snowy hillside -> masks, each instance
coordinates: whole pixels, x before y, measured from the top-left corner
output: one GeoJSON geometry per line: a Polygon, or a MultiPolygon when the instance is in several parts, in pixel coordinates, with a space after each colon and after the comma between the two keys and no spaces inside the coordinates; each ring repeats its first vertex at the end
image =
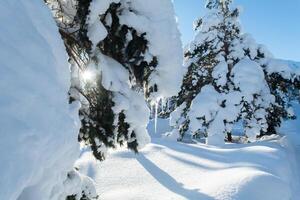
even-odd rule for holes
{"type": "Polygon", "coordinates": [[[67,172],[72,170],[74,161],[78,157],[79,149],[77,141],[78,124],[77,113],[78,106],[68,105],[67,94],[69,87],[69,69],[65,50],[50,12],[41,0],[1,0],[0,5],[0,17],[1,21],[0,34],[0,88],[1,92],[0,105],[0,158],[0,200],[43,200],[56,199],[64,193],[64,182],[67,177],[67,172]]]}

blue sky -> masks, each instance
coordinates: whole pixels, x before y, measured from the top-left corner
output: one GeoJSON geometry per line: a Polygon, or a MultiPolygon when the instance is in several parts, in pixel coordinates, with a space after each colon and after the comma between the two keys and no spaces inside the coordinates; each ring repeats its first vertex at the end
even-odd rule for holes
{"type": "MultiPolygon", "coordinates": [[[[300,61],[300,0],[235,0],[234,5],[242,6],[243,10],[241,14],[241,22],[243,31],[251,34],[255,38],[258,43],[264,44],[275,57],[291,60],[300,61]]],[[[205,14],[205,0],[174,0],[175,4],[175,10],[179,20],[179,27],[182,34],[182,39],[184,44],[188,43],[193,37],[194,33],[192,29],[192,24],[195,19],[205,14]]]]}

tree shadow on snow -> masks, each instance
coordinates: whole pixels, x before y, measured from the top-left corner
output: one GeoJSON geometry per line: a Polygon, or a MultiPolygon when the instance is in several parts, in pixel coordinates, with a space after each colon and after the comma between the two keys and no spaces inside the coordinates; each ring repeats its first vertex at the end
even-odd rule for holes
{"type": "Polygon", "coordinates": [[[248,162],[251,164],[254,158],[256,160],[256,164],[260,164],[263,166],[271,160],[274,160],[273,156],[262,152],[253,151],[255,150],[250,151],[246,149],[247,147],[258,146],[262,146],[265,148],[278,148],[278,144],[274,143],[266,142],[238,145],[235,144],[223,146],[222,151],[218,151],[218,149],[211,149],[206,147],[204,148],[201,146],[196,146],[183,143],[172,143],[163,141],[159,143],[156,141],[152,141],[152,143],[162,145],[169,149],[186,154],[191,155],[198,157],[206,158],[213,161],[218,162],[221,164],[228,164],[232,165],[234,163],[238,163],[236,164],[242,163],[244,164],[248,162]]]}
{"type": "Polygon", "coordinates": [[[171,158],[182,163],[203,169],[208,170],[221,170],[235,168],[252,167],[268,173],[277,174],[276,169],[270,167],[272,162],[273,164],[275,160],[280,161],[279,158],[281,157],[274,157],[274,155],[267,152],[258,152],[254,149],[250,150],[246,148],[257,147],[261,146],[264,148],[279,148],[278,144],[269,142],[260,142],[248,144],[233,144],[222,147],[222,152],[217,149],[203,148],[200,144],[199,146],[191,145],[183,143],[177,143],[165,141],[158,142],[153,140],[152,143],[162,145],[171,150],[185,154],[207,159],[215,162],[215,164],[219,164],[219,166],[214,166],[206,164],[201,164],[201,162],[196,162],[189,160],[167,153],[166,154],[171,158]]]}
{"type": "Polygon", "coordinates": [[[139,154],[137,157],[137,161],[155,178],[158,182],[172,192],[184,197],[189,200],[213,200],[213,198],[206,195],[195,189],[195,190],[186,189],[182,183],[177,182],[174,178],[164,171],[157,166],[143,155],[139,154]]]}

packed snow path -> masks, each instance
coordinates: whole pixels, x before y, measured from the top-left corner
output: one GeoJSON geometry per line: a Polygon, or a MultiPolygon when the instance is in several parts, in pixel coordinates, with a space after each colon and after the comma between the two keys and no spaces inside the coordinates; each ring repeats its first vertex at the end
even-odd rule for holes
{"type": "Polygon", "coordinates": [[[101,199],[106,200],[124,199],[127,200],[155,200],[159,199],[166,200],[210,200],[214,199],[219,200],[245,200],[249,199],[262,200],[285,200],[292,199],[292,179],[291,168],[286,149],[279,144],[277,140],[266,142],[260,142],[253,144],[242,145],[234,144],[229,144],[222,148],[218,148],[199,144],[186,144],[154,138],[151,144],[146,147],[139,155],[135,155],[131,152],[124,150],[119,150],[115,152],[105,161],[101,163],[93,161],[90,153],[84,153],[78,163],[80,170],[95,178],[101,199]]]}

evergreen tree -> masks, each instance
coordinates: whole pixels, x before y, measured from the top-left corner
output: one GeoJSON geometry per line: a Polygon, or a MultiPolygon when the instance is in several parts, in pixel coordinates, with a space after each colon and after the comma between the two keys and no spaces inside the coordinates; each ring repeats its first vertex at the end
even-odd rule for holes
{"type": "Polygon", "coordinates": [[[286,61],[284,62],[280,60],[276,60],[265,60],[263,63],[267,81],[271,92],[275,97],[276,104],[273,104],[271,108],[269,108],[268,113],[267,119],[268,125],[267,133],[272,134],[276,134],[279,127],[280,127],[282,120],[292,119],[292,120],[296,119],[291,103],[300,101],[299,95],[300,83],[300,77],[299,73],[297,73],[296,69],[297,67],[290,63],[286,61]]]}
{"type": "MultiPolygon", "coordinates": [[[[166,0],[45,0],[52,11],[70,58],[71,72],[70,103],[74,101],[81,101],[81,106],[79,114],[81,122],[81,127],[78,139],[90,147],[96,159],[101,160],[105,159],[107,149],[116,147],[118,145],[126,145],[130,149],[136,152],[150,141],[146,128],[150,114],[148,106],[163,96],[173,96],[179,91],[182,72],[182,52],[180,38],[171,1],[166,0]],[[173,55],[176,59],[169,59],[173,55]]],[[[68,196],[67,199],[97,199],[97,196],[92,196],[87,188],[82,191],[78,190],[75,194],[68,196]]]]}
{"type": "Polygon", "coordinates": [[[181,67],[181,45],[174,15],[172,4],[169,0],[159,1],[114,0],[93,1],[77,0],[69,1],[69,4],[64,1],[56,0],[47,0],[52,9],[68,51],[72,65],[72,85],[70,91],[70,101],[80,100],[82,105],[80,112],[82,126],[79,136],[79,140],[90,146],[96,158],[100,160],[104,159],[107,148],[113,148],[117,145],[124,145],[136,152],[150,141],[146,128],[149,117],[149,110],[146,102],[154,102],[162,96],[172,96],[178,92],[181,67]],[[169,60],[171,54],[179,55],[173,61],[169,60]],[[92,79],[85,78],[92,75],[92,79]],[[170,75],[165,74],[170,71],[170,75]]]}
{"type": "Polygon", "coordinates": [[[196,35],[194,40],[189,46],[185,54],[185,64],[188,70],[184,78],[182,85],[181,90],[176,99],[177,108],[172,114],[172,125],[179,130],[181,140],[187,135],[195,136],[202,134],[208,138],[207,142],[213,144],[223,143],[225,134],[230,142],[232,140],[231,133],[233,126],[237,122],[242,120],[245,134],[251,141],[255,140],[257,136],[267,134],[276,133],[276,128],[279,127],[282,119],[288,117],[287,112],[288,108],[286,98],[286,93],[280,85],[285,84],[292,89],[288,91],[295,89],[295,77],[285,77],[281,76],[281,82],[276,82],[273,77],[278,75],[278,73],[270,70],[275,68],[270,55],[263,46],[257,45],[253,39],[247,34],[242,34],[238,20],[239,14],[239,9],[230,7],[232,0],[209,0],[206,6],[208,10],[208,14],[195,22],[196,35]]]}
{"type": "MultiPolygon", "coordinates": [[[[135,29],[120,23],[120,15],[124,12],[129,12],[129,9],[120,3],[111,3],[108,8],[104,13],[99,13],[101,22],[93,21],[91,14],[89,21],[85,23],[82,33],[87,39],[89,31],[93,28],[92,23],[102,23],[106,31],[106,37],[102,40],[90,42],[88,49],[92,51],[94,48],[98,51],[90,63],[98,65],[102,68],[102,73],[97,74],[96,79],[96,84],[89,84],[85,85],[84,92],[90,101],[87,107],[82,109],[80,113],[83,119],[82,122],[81,134],[79,136],[80,141],[83,141],[90,145],[96,157],[101,160],[105,157],[105,147],[115,147],[116,143],[123,144],[127,142],[127,147],[137,152],[138,148],[138,143],[136,133],[136,125],[130,124],[126,120],[127,116],[126,113],[131,105],[126,105],[122,108],[118,108],[117,113],[115,107],[120,105],[115,105],[118,98],[123,98],[122,101],[128,101],[126,104],[133,104],[128,102],[132,95],[131,90],[143,89],[144,82],[147,82],[147,77],[156,66],[155,57],[151,58],[150,62],[145,61],[144,56],[148,42],[145,38],[145,33],[138,33],[135,29]],[[103,64],[115,65],[114,74],[109,78],[110,74],[103,71],[103,64]],[[118,73],[123,73],[124,79],[115,80],[119,77],[112,77],[118,73]],[[118,88],[110,85],[120,81],[122,88],[118,88]],[[103,60],[109,60],[108,63],[104,63],[103,60]],[[121,68],[124,67],[128,72],[117,67],[121,68]],[[105,80],[111,82],[106,85],[105,80]],[[127,81],[131,83],[129,86],[127,81]]],[[[135,104],[141,108],[147,106],[140,100],[144,104],[135,104]]],[[[146,131],[144,131],[144,137],[148,137],[146,131]]],[[[132,99],[132,101],[137,101],[137,99],[132,99]]],[[[136,98],[142,98],[137,95],[136,98]]],[[[100,34],[98,33],[89,33],[92,34],[100,34]]],[[[149,112],[145,109],[145,113],[149,112]]],[[[146,113],[146,117],[146,121],[148,117],[146,113]]]]}

